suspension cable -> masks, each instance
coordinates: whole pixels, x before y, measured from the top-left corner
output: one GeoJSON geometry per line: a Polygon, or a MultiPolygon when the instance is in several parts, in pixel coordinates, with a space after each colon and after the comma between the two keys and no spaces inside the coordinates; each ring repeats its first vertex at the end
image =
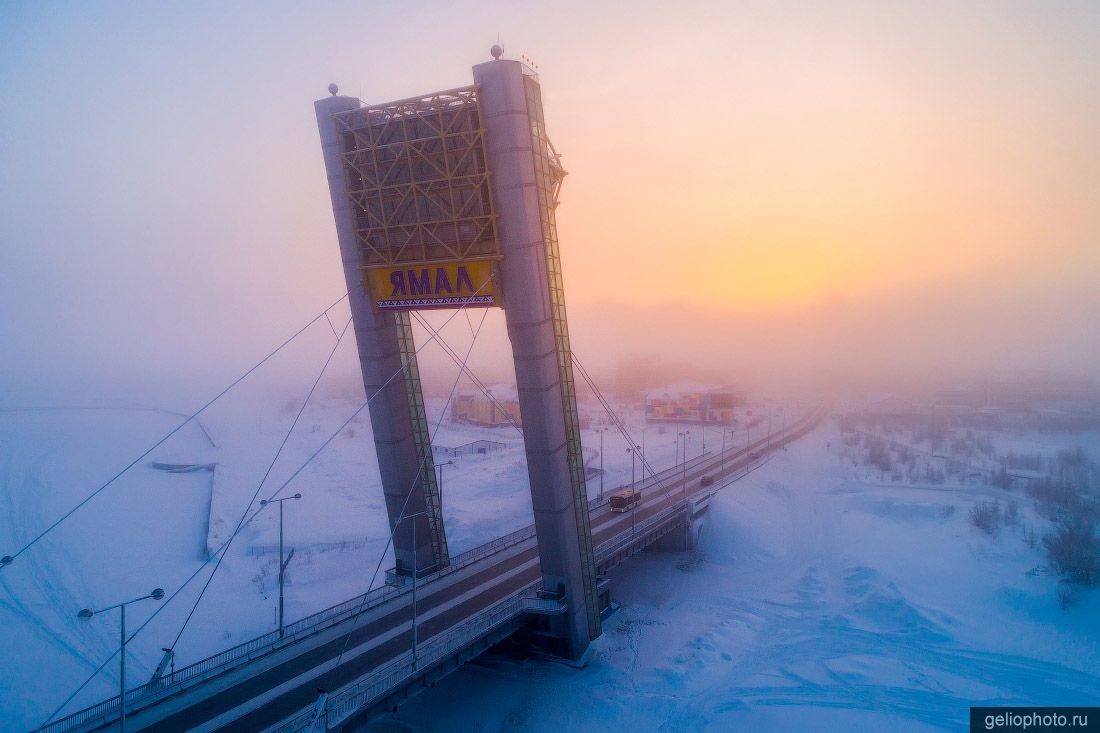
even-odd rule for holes
{"type": "MultiPolygon", "coordinates": [[[[354,614],[353,618],[358,616],[366,602],[367,595],[373,588],[382,564],[393,542],[394,536],[400,523],[405,520],[405,512],[416,485],[425,468],[425,463],[422,459],[398,515],[391,528],[387,542],[381,553],[362,601],[354,614]]],[[[473,336],[465,357],[462,362],[442,411],[429,439],[429,444],[433,442],[446,414],[446,410],[452,399],[477,339],[487,315],[486,309],[473,336]]],[[[347,649],[353,634],[359,628],[356,620],[346,636],[340,654],[334,667],[338,667],[347,649]]],[[[414,566],[413,570],[415,583],[415,575],[419,570],[414,566]]],[[[432,460],[430,455],[425,459],[432,460]]]]}
{"type": "MultiPolygon", "coordinates": [[[[644,469],[648,469],[651,478],[657,482],[658,487],[663,488],[662,499],[675,487],[665,485],[660,476],[649,463],[641,452],[640,447],[630,435],[625,425],[604,396],[597,385],[574,352],[571,356],[574,363],[582,377],[592,390],[600,403],[611,419],[613,425],[623,436],[627,441],[633,454],[640,456],[644,469]]],[[[643,483],[646,478],[643,470],[643,483]]]]}
{"type": "Polygon", "coordinates": [[[347,331],[352,319],[350,317],[340,332],[321,369],[311,386],[302,404],[286,432],[280,444],[240,518],[237,525],[226,544],[225,549],[219,557],[174,640],[169,648],[174,650],[201,602],[206,592],[222,564],[233,541],[269,477],[304,412],[329,366],[347,331]]]}
{"type": "Polygon", "coordinates": [[[7,566],[46,535],[66,520],[157,448],[168,440],[185,426],[260,367],[320,319],[327,316],[327,312],[347,297],[345,293],[259,361],[170,431],[123,468],[42,531],[13,554],[0,558],[0,568],[7,566]]]}
{"type": "MultiPolygon", "coordinates": [[[[384,391],[388,385],[408,368],[407,360],[386,379],[373,395],[369,395],[345,421],[306,460],[268,499],[269,501],[277,497],[370,403],[373,399],[384,391]]],[[[249,526],[252,522],[269,504],[264,504],[259,507],[229,538],[188,577],[186,581],[166,598],[152,613],[127,639],[127,644],[131,641],[179,595],[202,571],[211,562],[222,554],[235,536],[249,526]]],[[[121,650],[115,650],[47,719],[40,727],[44,727],[92,681],[121,650]]],[[[466,308],[468,301],[458,309],[441,325],[440,330],[462,311],[466,308]]],[[[475,296],[483,290],[491,280],[489,276],[473,294],[475,296]]],[[[413,352],[417,354],[437,337],[433,336],[413,352]]],[[[339,303],[346,295],[332,305],[339,303]]],[[[392,531],[389,539],[392,543],[392,531]]],[[[320,319],[320,314],[314,321],[320,319]]]]}
{"type": "Polygon", "coordinates": [[[488,388],[450,345],[446,341],[439,332],[430,325],[418,312],[414,311],[413,315],[418,321],[436,340],[447,355],[451,358],[479,389],[501,412],[509,424],[522,436],[523,432],[521,427],[488,388]]]}

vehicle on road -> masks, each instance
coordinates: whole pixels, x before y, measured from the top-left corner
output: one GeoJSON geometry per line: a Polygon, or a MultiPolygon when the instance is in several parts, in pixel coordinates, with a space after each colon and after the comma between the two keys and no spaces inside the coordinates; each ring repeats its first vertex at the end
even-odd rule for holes
{"type": "Polygon", "coordinates": [[[609,502],[612,512],[621,513],[628,511],[636,505],[640,500],[641,495],[640,491],[633,489],[623,489],[611,495],[609,502]]]}

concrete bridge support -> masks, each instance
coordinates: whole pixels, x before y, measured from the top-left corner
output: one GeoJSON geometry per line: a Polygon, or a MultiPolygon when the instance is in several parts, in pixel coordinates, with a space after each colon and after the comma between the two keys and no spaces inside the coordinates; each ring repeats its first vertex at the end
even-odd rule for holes
{"type": "Polygon", "coordinates": [[[314,102],[320,137],[366,395],[373,398],[369,410],[390,527],[396,526],[393,543],[398,574],[422,575],[444,567],[448,561],[447,543],[440,509],[438,489],[409,313],[375,311],[368,297],[355,229],[356,214],[345,190],[345,181],[340,149],[339,130],[331,115],[360,108],[360,99],[336,95],[314,102]]]}
{"type": "Polygon", "coordinates": [[[512,345],[544,590],[565,602],[569,611],[551,620],[551,634],[562,657],[578,659],[601,629],[576,398],[554,214],[557,191],[564,173],[545,133],[540,86],[517,61],[497,60],[475,66],[472,73],[478,87],[494,201],[500,215],[497,228],[503,257],[500,270],[508,333],[512,345]]]}
{"type": "Polygon", "coordinates": [[[696,499],[690,500],[681,521],[675,529],[657,540],[647,548],[655,551],[674,552],[692,551],[696,549],[702,529],[705,515],[709,508],[710,495],[696,499]]]}

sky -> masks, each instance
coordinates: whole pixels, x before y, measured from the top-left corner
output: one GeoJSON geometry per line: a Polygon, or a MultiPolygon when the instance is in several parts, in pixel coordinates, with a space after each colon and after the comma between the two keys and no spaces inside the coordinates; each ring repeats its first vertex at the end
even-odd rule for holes
{"type": "MultiPolygon", "coordinates": [[[[470,70],[499,38],[508,57],[530,56],[539,65],[549,132],[568,172],[557,212],[574,348],[588,366],[609,379],[621,365],[653,358],[705,368],[732,383],[750,385],[922,382],[1004,376],[1029,368],[1096,378],[1100,335],[1100,6],[1092,2],[749,2],[619,3],[563,0],[552,4],[496,2],[0,3],[0,374],[0,406],[130,393],[200,395],[238,375],[344,292],[312,103],[331,83],[371,104],[471,83],[470,70]]],[[[495,378],[507,376],[506,338],[500,311],[491,312],[474,362],[495,378]]],[[[324,353],[301,349],[289,367],[312,365],[324,353]]]]}

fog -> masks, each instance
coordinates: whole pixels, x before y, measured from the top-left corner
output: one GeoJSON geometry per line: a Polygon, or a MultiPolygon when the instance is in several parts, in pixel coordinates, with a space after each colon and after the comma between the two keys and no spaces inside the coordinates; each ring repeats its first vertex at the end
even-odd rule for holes
{"type": "MultiPolygon", "coordinates": [[[[509,58],[525,54],[539,62],[550,133],[568,171],[558,217],[574,348],[607,386],[694,378],[752,389],[887,389],[1010,376],[1028,370],[1095,378],[1100,347],[1100,137],[1100,7],[1090,3],[842,3],[828,6],[762,3],[614,4],[560,3],[551,8],[497,4],[285,4],[160,6],[5,4],[0,11],[0,406],[156,401],[180,408],[200,404],[341,297],[344,288],[312,105],[330,82],[372,103],[465,84],[499,34],[509,58]]],[[[323,318],[263,372],[276,392],[300,390],[320,366],[335,337],[323,318]]],[[[508,381],[511,371],[502,312],[493,310],[470,363],[485,381],[508,381]]],[[[431,392],[448,389],[455,366],[428,347],[421,357],[431,392]]],[[[354,349],[343,343],[333,369],[333,383],[358,389],[354,349]]],[[[471,328],[464,316],[447,325],[448,341],[464,354],[471,328]]],[[[339,330],[348,317],[340,302],[329,318],[339,330]]]]}

